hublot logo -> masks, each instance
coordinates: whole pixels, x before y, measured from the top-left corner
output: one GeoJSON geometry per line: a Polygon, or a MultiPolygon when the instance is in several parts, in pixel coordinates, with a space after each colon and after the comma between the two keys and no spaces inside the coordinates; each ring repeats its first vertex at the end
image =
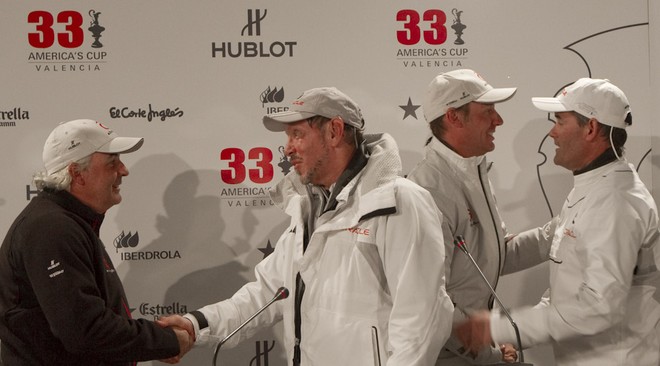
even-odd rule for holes
{"type": "MultiPolygon", "coordinates": [[[[254,41],[236,42],[226,41],[228,42],[212,42],[211,52],[213,58],[219,57],[222,58],[266,58],[273,57],[277,58],[284,57],[294,57],[294,50],[297,45],[297,41],[279,41],[265,42],[261,41],[255,42],[254,41]]],[[[267,17],[267,9],[247,9],[247,22],[241,31],[241,36],[256,37],[261,37],[262,21],[267,17]]]]}

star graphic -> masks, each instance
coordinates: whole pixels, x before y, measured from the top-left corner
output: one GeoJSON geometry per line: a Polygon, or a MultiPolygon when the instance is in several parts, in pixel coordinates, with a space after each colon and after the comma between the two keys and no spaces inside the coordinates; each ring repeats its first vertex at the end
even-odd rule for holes
{"type": "Polygon", "coordinates": [[[404,119],[409,116],[411,116],[417,119],[416,113],[415,111],[421,106],[419,105],[413,105],[410,96],[407,103],[407,105],[400,105],[399,107],[403,109],[405,113],[404,114],[403,119],[404,119]]]}
{"type": "Polygon", "coordinates": [[[271,254],[274,250],[274,249],[271,245],[271,243],[269,239],[265,248],[258,248],[258,250],[262,252],[264,255],[263,259],[264,259],[271,254]]]}

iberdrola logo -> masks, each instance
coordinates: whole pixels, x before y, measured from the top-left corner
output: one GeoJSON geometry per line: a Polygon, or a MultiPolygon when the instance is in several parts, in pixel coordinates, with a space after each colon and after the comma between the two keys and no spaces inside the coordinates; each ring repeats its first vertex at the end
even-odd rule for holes
{"type": "Polygon", "coordinates": [[[122,248],[133,248],[137,246],[139,242],[139,234],[137,231],[133,235],[130,231],[127,235],[123,230],[121,234],[116,237],[113,242],[114,246],[117,250],[117,252],[122,248]]]}

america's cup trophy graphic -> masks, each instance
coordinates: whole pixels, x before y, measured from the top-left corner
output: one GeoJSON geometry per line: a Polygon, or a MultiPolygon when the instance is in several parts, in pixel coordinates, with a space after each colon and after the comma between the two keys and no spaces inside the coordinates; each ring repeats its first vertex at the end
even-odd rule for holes
{"type": "Polygon", "coordinates": [[[290,167],[291,169],[292,165],[285,152],[284,146],[280,146],[278,150],[281,156],[280,157],[280,161],[278,164],[279,168],[280,167],[283,174],[286,175],[290,172],[290,167]]]}
{"type": "Polygon", "coordinates": [[[461,37],[463,33],[463,31],[467,26],[462,23],[460,18],[463,11],[460,11],[455,8],[451,10],[454,17],[453,23],[451,26],[452,30],[453,28],[457,37],[455,41],[454,40],[454,44],[459,45],[465,44],[461,37]]]}
{"type": "Polygon", "coordinates": [[[104,46],[99,40],[101,33],[106,29],[99,24],[98,18],[101,12],[97,12],[93,9],[89,11],[89,15],[94,18],[89,28],[88,29],[92,34],[92,36],[95,40],[91,47],[94,48],[100,48],[104,46]]]}

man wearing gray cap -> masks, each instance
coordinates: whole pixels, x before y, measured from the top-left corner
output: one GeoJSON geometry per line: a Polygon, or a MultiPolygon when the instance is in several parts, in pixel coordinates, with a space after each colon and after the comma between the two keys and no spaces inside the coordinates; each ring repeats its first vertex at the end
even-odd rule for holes
{"type": "MultiPolygon", "coordinates": [[[[629,101],[621,90],[606,79],[582,78],[567,87],[555,98],[531,98],[538,109],[554,113],[555,123],[549,134],[557,146],[554,163],[574,172],[574,186],[567,198],[558,217],[559,221],[551,239],[549,289],[537,306],[512,310],[511,315],[518,324],[524,348],[544,343],[552,344],[557,365],[640,365],[657,366],[660,359],[660,238],[658,213],[656,204],[632,165],[622,157],[627,135],[625,128],[632,123],[629,101]]],[[[511,342],[514,337],[507,322],[500,315],[484,312],[476,315],[457,329],[459,336],[469,349],[477,349],[493,340],[497,342],[511,342]]]]}
{"type": "Polygon", "coordinates": [[[229,299],[185,315],[185,319],[175,316],[164,319],[164,325],[178,324],[195,334],[197,344],[210,344],[222,339],[265,304],[279,287],[289,288],[294,295],[268,308],[226,343],[233,345],[247,338],[258,329],[283,320],[284,326],[284,345],[289,365],[344,366],[386,365],[408,366],[433,365],[442,345],[449,336],[453,308],[444,288],[444,247],[442,242],[441,215],[426,190],[400,176],[401,163],[395,141],[387,134],[363,134],[364,122],[360,108],[351,98],[335,88],[316,88],[305,91],[287,111],[264,116],[263,123],[268,130],[286,132],[287,140],[285,151],[295,169],[281,180],[271,191],[272,200],[291,216],[290,227],[282,234],[273,253],[255,267],[256,281],[247,284],[229,299]]]}
{"type": "Polygon", "coordinates": [[[83,119],[60,123],[51,133],[45,143],[43,153],[45,171],[35,174],[34,181],[39,193],[18,216],[10,228],[0,249],[0,332],[2,365],[134,365],[136,361],[170,358],[186,352],[192,344],[189,334],[183,330],[164,329],[151,321],[132,319],[122,284],[99,237],[100,227],[106,211],[121,201],[120,186],[128,171],[119,156],[139,149],[143,143],[143,138],[120,137],[109,128],[96,121],[83,119]]]}
{"type": "MultiPolygon", "coordinates": [[[[492,308],[493,300],[490,290],[468,257],[454,246],[454,240],[459,235],[464,238],[465,244],[491,285],[496,288],[499,276],[533,266],[547,259],[547,248],[539,247],[533,237],[548,235],[544,230],[529,234],[532,238],[509,235],[499,214],[488,176],[489,164],[485,155],[494,149],[494,134],[497,127],[504,124],[494,105],[509,100],[515,93],[517,88],[494,88],[473,70],[460,69],[438,75],[429,84],[423,105],[425,118],[429,123],[432,135],[426,147],[425,158],[409,173],[408,178],[427,189],[443,214],[443,231],[447,254],[446,269],[447,291],[455,306],[454,324],[461,323],[471,312],[492,308]]],[[[493,347],[487,346],[471,352],[463,347],[453,336],[443,348],[438,361],[440,365],[459,365],[486,364],[504,361],[511,362],[517,359],[515,349],[509,344],[493,347]]]]}

